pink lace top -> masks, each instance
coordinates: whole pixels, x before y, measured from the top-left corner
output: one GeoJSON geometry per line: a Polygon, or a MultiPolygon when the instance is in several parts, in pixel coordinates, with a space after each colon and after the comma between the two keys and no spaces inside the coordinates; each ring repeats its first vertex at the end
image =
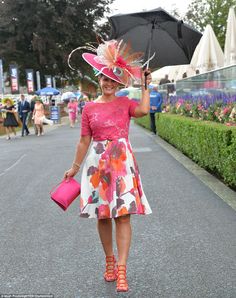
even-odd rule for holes
{"type": "Polygon", "coordinates": [[[113,140],[121,138],[128,138],[128,134],[129,128],[130,118],[134,116],[135,109],[138,104],[137,102],[131,100],[126,97],[119,97],[114,100],[110,102],[104,103],[94,102],[90,102],[86,104],[83,110],[82,116],[81,131],[81,136],[85,136],[90,135],[96,141],[107,140],[113,140]]]}

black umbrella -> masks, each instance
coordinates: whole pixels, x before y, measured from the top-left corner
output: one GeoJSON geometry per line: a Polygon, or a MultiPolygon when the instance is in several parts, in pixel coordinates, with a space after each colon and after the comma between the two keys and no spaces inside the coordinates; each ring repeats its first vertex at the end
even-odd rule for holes
{"type": "Polygon", "coordinates": [[[108,18],[112,26],[112,31],[110,39],[124,40],[126,42],[130,42],[134,51],[140,51],[145,53],[144,61],[146,61],[155,53],[154,57],[150,62],[149,66],[153,69],[169,65],[189,64],[194,51],[202,35],[201,33],[179,20],[169,14],[161,8],[158,9],[130,14],[120,14],[112,16],[108,18]]]}

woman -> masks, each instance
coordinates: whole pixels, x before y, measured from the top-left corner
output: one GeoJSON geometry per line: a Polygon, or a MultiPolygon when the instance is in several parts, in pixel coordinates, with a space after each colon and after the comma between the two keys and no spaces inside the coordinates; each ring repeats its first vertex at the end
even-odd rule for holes
{"type": "Polygon", "coordinates": [[[36,126],[37,136],[44,135],[43,124],[43,119],[45,115],[44,111],[44,107],[42,101],[38,98],[36,98],[35,101],[34,109],[33,111],[33,115],[32,119],[34,120],[35,128],[36,126]]]}
{"type": "Polygon", "coordinates": [[[5,128],[7,136],[6,139],[8,140],[12,139],[11,138],[10,134],[12,131],[15,137],[16,135],[15,127],[19,126],[17,120],[15,116],[16,111],[15,109],[13,100],[9,98],[7,98],[3,100],[3,105],[4,105],[1,109],[2,113],[5,115],[3,125],[5,128]]]}
{"type": "MultiPolygon", "coordinates": [[[[72,167],[63,174],[65,179],[75,176],[78,172],[88,150],[90,148],[82,173],[80,207],[82,217],[98,219],[97,227],[106,258],[106,269],[103,278],[108,282],[117,280],[117,292],[128,292],[128,284],[126,276],[126,267],[131,239],[131,233],[130,214],[150,214],[151,210],[142,188],[138,167],[128,139],[129,122],[131,117],[141,117],[149,113],[149,91],[144,86],[145,74],[141,70],[139,64],[126,60],[118,50],[122,48],[117,41],[109,41],[99,46],[97,51],[99,55],[84,53],[83,58],[91,65],[99,71],[99,82],[102,94],[98,99],[85,105],[82,115],[81,130],[81,136],[72,167]],[[115,94],[119,85],[129,83],[132,73],[132,78],[141,79],[142,89],[142,98],[140,103],[133,102],[126,97],[116,97],[115,94]],[[118,253],[117,266],[112,245],[112,219],[114,219],[116,227],[116,241],[118,253]],[[109,54],[114,53],[113,66],[106,60],[108,47],[109,54]],[[97,62],[103,60],[103,64],[97,62]],[[118,62],[122,60],[122,65],[118,62]]],[[[147,83],[151,82],[150,72],[146,72],[147,83]]]]}
{"type": "Polygon", "coordinates": [[[75,122],[77,118],[78,110],[78,104],[75,100],[75,98],[71,98],[69,103],[68,104],[69,117],[70,123],[70,127],[73,128],[74,128],[75,122]]]}

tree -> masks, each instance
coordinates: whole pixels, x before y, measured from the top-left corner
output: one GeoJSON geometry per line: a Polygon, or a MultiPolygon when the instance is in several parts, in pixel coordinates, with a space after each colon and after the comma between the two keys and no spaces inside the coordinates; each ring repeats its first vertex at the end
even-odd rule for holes
{"type": "MultiPolygon", "coordinates": [[[[103,17],[105,12],[109,12],[109,5],[114,0],[16,0],[5,0],[0,3],[0,56],[4,61],[6,66],[13,61],[18,64],[21,69],[30,68],[38,70],[43,74],[59,75],[65,77],[77,77],[79,73],[71,71],[67,64],[67,59],[70,52],[76,47],[85,45],[88,42],[96,42],[96,33],[103,29],[98,25],[98,21],[103,17]]],[[[83,73],[91,72],[91,68],[81,59],[81,52],[72,56],[72,65],[83,73]]]]}
{"type": "Polygon", "coordinates": [[[189,5],[188,10],[184,19],[186,23],[194,27],[200,31],[203,32],[207,24],[211,25],[217,37],[222,49],[224,49],[224,46],[226,30],[227,20],[229,9],[231,6],[235,6],[235,0],[193,0],[191,4],[189,5]]]}

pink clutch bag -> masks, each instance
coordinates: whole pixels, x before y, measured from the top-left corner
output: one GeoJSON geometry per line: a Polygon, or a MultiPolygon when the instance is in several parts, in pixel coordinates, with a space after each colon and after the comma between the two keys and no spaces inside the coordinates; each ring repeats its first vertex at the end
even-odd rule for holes
{"type": "Polygon", "coordinates": [[[50,193],[51,197],[52,200],[57,204],[65,211],[74,200],[79,196],[81,188],[80,184],[73,178],[69,178],[68,180],[64,180],[52,189],[50,193]]]}

